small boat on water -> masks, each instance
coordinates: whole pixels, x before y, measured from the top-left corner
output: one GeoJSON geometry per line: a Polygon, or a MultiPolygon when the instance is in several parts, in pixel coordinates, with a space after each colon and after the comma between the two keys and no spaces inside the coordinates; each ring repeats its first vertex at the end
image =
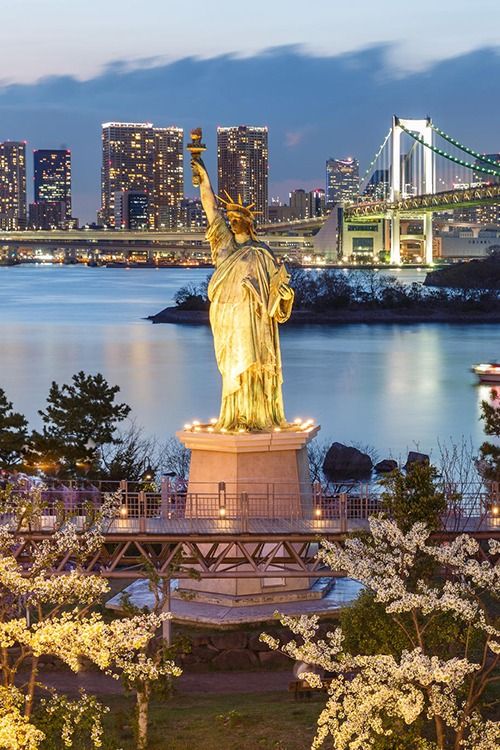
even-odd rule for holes
{"type": "Polygon", "coordinates": [[[472,366],[472,371],[477,375],[480,382],[489,383],[500,383],[500,363],[494,362],[482,363],[472,366]]]}

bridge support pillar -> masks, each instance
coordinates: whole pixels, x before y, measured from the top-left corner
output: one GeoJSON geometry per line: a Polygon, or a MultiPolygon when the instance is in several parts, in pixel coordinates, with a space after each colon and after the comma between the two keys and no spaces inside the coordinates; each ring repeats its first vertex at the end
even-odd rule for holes
{"type": "Polygon", "coordinates": [[[398,214],[392,214],[390,221],[390,232],[391,236],[390,255],[390,263],[393,265],[398,265],[401,263],[400,242],[400,218],[398,214]]]}
{"type": "Polygon", "coordinates": [[[426,213],[424,217],[424,260],[427,265],[431,265],[433,261],[433,234],[432,213],[426,213]]]}

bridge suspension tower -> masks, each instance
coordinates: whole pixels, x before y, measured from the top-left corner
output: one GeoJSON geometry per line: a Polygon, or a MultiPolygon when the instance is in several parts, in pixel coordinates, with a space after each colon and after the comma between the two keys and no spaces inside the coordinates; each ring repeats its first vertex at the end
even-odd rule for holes
{"type": "MultiPolygon", "coordinates": [[[[389,194],[391,203],[397,203],[403,198],[408,197],[408,188],[410,184],[407,172],[409,159],[406,154],[402,160],[401,149],[401,136],[405,132],[417,133],[427,148],[423,149],[421,184],[424,194],[435,194],[434,154],[432,150],[433,140],[432,122],[430,118],[420,119],[404,119],[393,116],[391,131],[391,154],[390,185],[389,194]]],[[[397,265],[401,263],[400,240],[400,214],[396,208],[390,211],[390,264],[397,265]]],[[[424,260],[427,265],[432,263],[433,249],[432,214],[427,212],[423,215],[424,229],[424,260]]]]}

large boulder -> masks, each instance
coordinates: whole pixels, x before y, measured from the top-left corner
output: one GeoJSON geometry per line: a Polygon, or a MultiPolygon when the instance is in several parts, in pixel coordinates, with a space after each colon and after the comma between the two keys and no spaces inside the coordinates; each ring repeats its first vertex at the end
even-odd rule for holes
{"type": "Polygon", "coordinates": [[[428,454],[426,454],[414,451],[409,451],[406,463],[404,467],[405,470],[408,470],[411,466],[413,464],[428,465],[430,462],[430,458],[428,454]]]}
{"type": "Polygon", "coordinates": [[[396,460],[390,459],[384,459],[375,464],[374,469],[376,473],[381,474],[385,473],[389,473],[397,469],[398,464],[396,460]]]}
{"type": "Polygon", "coordinates": [[[338,442],[334,442],[329,449],[325,457],[323,465],[323,470],[327,478],[333,480],[358,479],[368,478],[371,474],[373,463],[369,455],[352,446],[347,446],[338,442]]]}

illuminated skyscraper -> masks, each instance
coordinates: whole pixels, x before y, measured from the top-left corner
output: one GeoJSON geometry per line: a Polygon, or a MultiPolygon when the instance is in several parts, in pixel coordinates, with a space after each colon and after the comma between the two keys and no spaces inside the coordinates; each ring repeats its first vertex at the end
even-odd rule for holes
{"type": "Polygon", "coordinates": [[[254,210],[261,212],[257,217],[258,223],[267,220],[268,214],[268,127],[235,126],[233,127],[218,127],[217,132],[218,179],[218,194],[222,197],[226,198],[225,190],[237,201],[240,195],[242,200],[245,204],[255,204],[254,210]]]}
{"type": "Polygon", "coordinates": [[[334,205],[338,205],[355,200],[359,193],[359,161],[350,157],[346,159],[329,159],[326,163],[326,205],[327,209],[331,209],[334,205]]]}
{"type": "Polygon", "coordinates": [[[148,228],[149,211],[148,196],[144,193],[133,191],[117,191],[114,196],[115,214],[115,228],[134,230],[144,230],[148,228]]]}
{"type": "Polygon", "coordinates": [[[101,221],[110,226],[115,226],[115,193],[134,192],[145,194],[148,198],[148,224],[151,229],[172,225],[171,210],[178,206],[183,196],[183,130],[178,128],[155,128],[152,123],[130,123],[110,122],[102,125],[101,221]]]}
{"type": "MultiPolygon", "coordinates": [[[[132,123],[110,122],[102,125],[102,161],[101,184],[101,220],[108,226],[115,226],[115,194],[121,192],[136,191],[150,196],[153,189],[153,171],[155,144],[153,125],[149,123],[132,123]]],[[[148,224],[152,229],[154,224],[151,216],[148,224]]]]}
{"type": "Polygon", "coordinates": [[[65,220],[69,221],[72,216],[71,183],[71,151],[64,149],[52,149],[48,150],[34,150],[34,200],[37,205],[42,202],[59,203],[64,203],[63,215],[65,220]]]}
{"type": "Polygon", "coordinates": [[[363,195],[368,196],[373,200],[384,200],[388,198],[390,189],[389,181],[390,177],[388,169],[376,169],[371,176],[363,191],[363,195]]]}
{"type": "Polygon", "coordinates": [[[317,188],[307,193],[308,209],[307,214],[309,218],[319,217],[324,215],[325,211],[325,192],[322,188],[317,188]]]}
{"type": "Polygon", "coordinates": [[[26,210],[26,142],[7,141],[0,144],[0,228],[10,230],[26,229],[26,210]]]}
{"type": "Polygon", "coordinates": [[[154,185],[151,209],[153,213],[155,228],[160,229],[173,227],[178,223],[180,205],[184,197],[183,152],[183,129],[175,127],[166,127],[164,128],[154,128],[154,137],[155,151],[153,175],[154,185]]]}

